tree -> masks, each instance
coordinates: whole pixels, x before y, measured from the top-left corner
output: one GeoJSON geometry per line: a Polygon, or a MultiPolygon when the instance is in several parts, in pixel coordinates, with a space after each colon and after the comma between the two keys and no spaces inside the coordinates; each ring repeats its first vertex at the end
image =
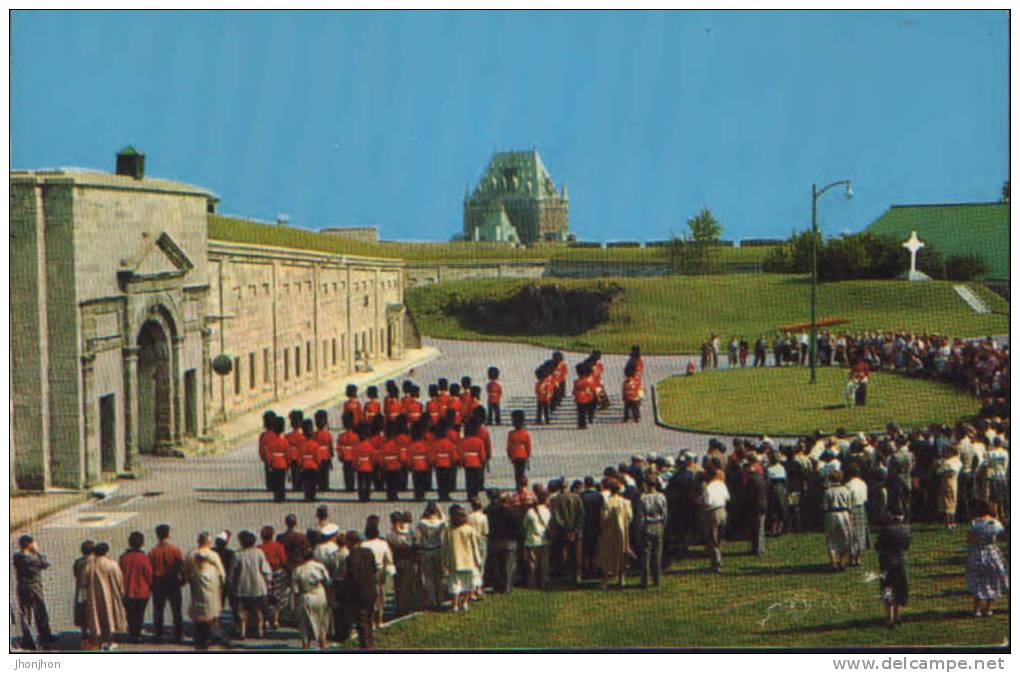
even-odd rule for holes
{"type": "Polygon", "coordinates": [[[696,216],[687,220],[687,224],[690,231],[690,239],[699,244],[709,244],[719,240],[722,233],[722,226],[707,208],[703,207],[696,216]]]}

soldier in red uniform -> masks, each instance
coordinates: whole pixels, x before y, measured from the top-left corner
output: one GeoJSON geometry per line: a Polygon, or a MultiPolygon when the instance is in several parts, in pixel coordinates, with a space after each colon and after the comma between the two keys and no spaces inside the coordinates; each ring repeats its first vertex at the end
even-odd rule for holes
{"type": "Polygon", "coordinates": [[[409,448],[410,440],[407,417],[401,413],[394,422],[393,433],[393,439],[399,448],[401,464],[402,465],[400,477],[400,491],[407,491],[409,487],[409,479],[410,465],[409,448]]]}
{"type": "Polygon", "coordinates": [[[380,457],[382,445],[386,442],[387,438],[384,432],[384,428],[385,422],[381,414],[376,414],[370,424],[370,440],[375,452],[373,478],[373,486],[375,490],[380,491],[384,490],[385,486],[384,478],[381,465],[380,457]]]}
{"type": "Polygon", "coordinates": [[[352,427],[356,427],[362,420],[362,406],[358,399],[358,389],[356,385],[348,384],[345,391],[347,399],[344,403],[342,411],[351,413],[353,421],[352,427]]]}
{"type": "Polygon", "coordinates": [[[586,363],[579,363],[576,367],[577,378],[575,379],[573,387],[573,395],[577,410],[578,428],[583,429],[587,428],[590,413],[589,409],[594,403],[594,395],[593,382],[591,378],[591,367],[586,363]]]}
{"type": "Polygon", "coordinates": [[[419,398],[420,390],[417,385],[411,383],[408,392],[403,401],[403,413],[406,418],[408,425],[416,424],[423,416],[424,408],[419,398]]]}
{"type": "Polygon", "coordinates": [[[458,425],[462,423],[464,417],[460,386],[455,383],[450,386],[448,400],[446,406],[446,417],[449,423],[449,411],[455,411],[455,417],[453,424],[458,425]]]}
{"type": "Polygon", "coordinates": [[[298,465],[301,472],[300,482],[303,488],[305,502],[315,502],[318,484],[319,462],[322,447],[316,439],[314,425],[311,419],[303,420],[302,430],[304,437],[298,448],[298,465]]]}
{"type": "Polygon", "coordinates": [[[392,435],[392,425],[389,436],[379,449],[379,464],[382,471],[388,501],[397,501],[401,482],[401,474],[403,466],[400,447],[392,435]]]}
{"type": "Polygon", "coordinates": [[[412,477],[414,496],[417,501],[424,500],[425,492],[431,489],[431,475],[432,467],[429,461],[429,449],[428,444],[425,440],[426,421],[420,420],[411,426],[411,433],[408,448],[409,460],[412,477]]]}
{"type": "Polygon", "coordinates": [[[435,437],[429,444],[429,461],[436,473],[438,499],[443,502],[449,502],[451,491],[455,489],[456,475],[456,468],[459,457],[457,446],[448,438],[447,433],[448,429],[445,420],[440,420],[433,429],[435,437]]]}
{"type": "Polygon", "coordinates": [[[287,469],[289,465],[290,442],[282,435],[285,429],[285,418],[274,415],[271,434],[266,448],[267,464],[270,471],[270,482],[275,502],[281,502],[285,501],[287,469]]]}
{"type": "Polygon", "coordinates": [[[318,490],[322,492],[330,490],[330,473],[333,469],[332,458],[332,450],[333,442],[331,433],[328,428],[328,413],[321,409],[314,414],[316,430],[314,438],[320,446],[318,472],[318,490]]]}
{"type": "Polygon", "coordinates": [[[355,489],[354,447],[361,441],[354,429],[356,425],[350,411],[344,411],[342,418],[343,432],[338,435],[336,442],[336,454],[343,467],[344,490],[352,493],[355,489]]]}
{"type": "Polygon", "coordinates": [[[632,360],[627,363],[624,370],[625,378],[622,388],[622,396],[624,407],[623,422],[627,422],[632,416],[635,423],[640,421],[641,385],[641,381],[637,373],[636,363],[632,360]]]}
{"type": "Polygon", "coordinates": [[[383,403],[383,408],[387,429],[394,423],[402,411],[402,406],[400,398],[400,391],[395,381],[389,379],[386,384],[387,395],[383,403]]]}
{"type": "Polygon", "coordinates": [[[553,384],[551,375],[554,368],[549,361],[542,365],[535,370],[536,424],[550,424],[550,407],[553,391],[553,384]]]}
{"type": "Polygon", "coordinates": [[[473,416],[476,409],[481,408],[481,403],[480,398],[481,394],[481,390],[480,386],[474,385],[469,389],[469,394],[462,410],[462,412],[465,418],[473,416]]]}
{"type": "Polygon", "coordinates": [[[303,412],[299,410],[292,410],[289,415],[291,430],[285,436],[290,444],[289,462],[290,466],[291,484],[292,491],[298,491],[301,487],[300,481],[301,473],[298,462],[299,456],[298,446],[305,440],[302,429],[303,421],[303,412]]]}
{"type": "Polygon", "coordinates": [[[470,391],[472,384],[472,380],[470,376],[462,376],[460,384],[460,397],[462,405],[462,412],[465,418],[467,417],[468,413],[466,409],[470,403],[470,391]]]}
{"type": "Polygon", "coordinates": [[[563,355],[561,351],[555,351],[552,356],[552,360],[554,364],[554,379],[556,387],[553,394],[552,409],[554,410],[559,407],[565,397],[566,389],[566,383],[568,376],[568,368],[563,355]]]}
{"type": "MultiPolygon", "coordinates": [[[[478,435],[482,440],[485,446],[485,467],[488,468],[488,464],[493,455],[491,434],[485,423],[486,417],[485,409],[480,406],[475,408],[472,416],[478,425],[478,435]]],[[[482,487],[484,491],[484,473],[483,476],[483,483],[482,487]]]]}
{"type": "Polygon", "coordinates": [[[514,410],[511,417],[514,429],[508,434],[507,445],[507,455],[514,467],[514,482],[519,484],[526,475],[527,468],[532,449],[532,439],[530,433],[525,427],[525,413],[520,410],[514,410]]]}
{"type": "Polygon", "coordinates": [[[274,430],[276,414],[272,411],[268,411],[263,414],[263,423],[264,431],[259,435],[258,446],[258,454],[264,468],[266,489],[272,491],[273,487],[271,479],[271,469],[269,464],[268,453],[269,444],[275,441],[274,430]]]}
{"type": "Polygon", "coordinates": [[[437,398],[439,405],[439,414],[440,418],[446,418],[446,412],[450,399],[448,380],[444,378],[440,378],[437,382],[438,393],[437,398]]]}
{"type": "Polygon", "coordinates": [[[439,393],[438,386],[434,384],[430,384],[428,389],[429,399],[425,406],[425,411],[428,417],[430,427],[434,426],[441,419],[439,393]]]}
{"type": "Polygon", "coordinates": [[[382,407],[378,399],[379,395],[377,386],[369,386],[366,391],[367,400],[363,407],[363,420],[371,424],[376,416],[381,416],[382,412],[382,407]]]}
{"type": "Polygon", "coordinates": [[[353,452],[353,460],[357,476],[358,499],[362,502],[369,501],[371,496],[373,477],[376,461],[376,453],[375,448],[370,440],[370,427],[367,423],[363,422],[355,427],[360,440],[353,452]]]}
{"type": "Polygon", "coordinates": [[[501,425],[501,412],[500,407],[503,390],[499,380],[500,372],[498,368],[493,366],[488,368],[487,376],[489,380],[486,386],[487,400],[487,423],[491,425],[501,425]]]}
{"type": "Polygon", "coordinates": [[[640,380],[643,376],[644,364],[639,345],[632,345],[629,359],[635,363],[636,371],[636,375],[640,380]]]}
{"type": "Polygon", "coordinates": [[[474,416],[465,422],[465,437],[460,441],[459,450],[462,463],[464,467],[467,496],[469,500],[475,497],[484,487],[484,465],[487,459],[484,441],[478,434],[478,420],[474,416]]]}

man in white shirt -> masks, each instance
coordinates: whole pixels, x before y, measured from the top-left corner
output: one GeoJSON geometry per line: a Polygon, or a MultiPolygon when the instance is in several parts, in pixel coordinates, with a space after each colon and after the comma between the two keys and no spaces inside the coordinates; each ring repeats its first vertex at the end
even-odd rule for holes
{"type": "Polygon", "coordinates": [[[702,502],[705,521],[705,531],[707,543],[711,557],[711,566],[714,572],[721,572],[721,547],[726,520],[726,506],[730,498],[729,491],[725,483],[723,471],[713,467],[706,469],[706,481],[703,489],[702,502]]]}

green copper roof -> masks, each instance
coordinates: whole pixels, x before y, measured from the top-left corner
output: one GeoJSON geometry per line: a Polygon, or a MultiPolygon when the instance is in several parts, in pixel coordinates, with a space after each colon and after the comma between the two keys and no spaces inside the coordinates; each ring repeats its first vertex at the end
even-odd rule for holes
{"type": "Polygon", "coordinates": [[[972,254],[982,257],[988,266],[987,278],[1009,278],[1009,203],[971,203],[967,204],[938,204],[894,205],[866,229],[870,232],[895,236],[905,241],[915,229],[919,238],[924,242],[933,244],[943,255],[972,254]]]}
{"type": "Polygon", "coordinates": [[[556,185],[543,163],[537,150],[498,152],[494,154],[484,174],[471,195],[475,198],[488,198],[504,195],[515,195],[537,198],[561,198],[556,185]]]}

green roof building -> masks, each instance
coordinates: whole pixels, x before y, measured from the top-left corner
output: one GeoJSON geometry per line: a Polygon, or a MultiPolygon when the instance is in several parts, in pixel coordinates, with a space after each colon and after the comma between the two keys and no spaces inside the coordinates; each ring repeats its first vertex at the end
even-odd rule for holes
{"type": "Polygon", "coordinates": [[[985,261],[988,270],[983,279],[1008,279],[1010,239],[1009,232],[1009,203],[982,203],[893,205],[865,230],[875,234],[890,235],[906,240],[914,230],[922,241],[931,244],[945,256],[966,254],[979,256],[985,261]]]}
{"type": "Polygon", "coordinates": [[[568,209],[569,201],[565,184],[558,189],[536,150],[503,152],[494,154],[482,178],[470,194],[464,196],[464,239],[472,241],[517,240],[528,245],[534,241],[565,240],[568,232],[568,209]],[[502,210],[511,227],[516,231],[516,239],[504,235],[502,210]]]}

